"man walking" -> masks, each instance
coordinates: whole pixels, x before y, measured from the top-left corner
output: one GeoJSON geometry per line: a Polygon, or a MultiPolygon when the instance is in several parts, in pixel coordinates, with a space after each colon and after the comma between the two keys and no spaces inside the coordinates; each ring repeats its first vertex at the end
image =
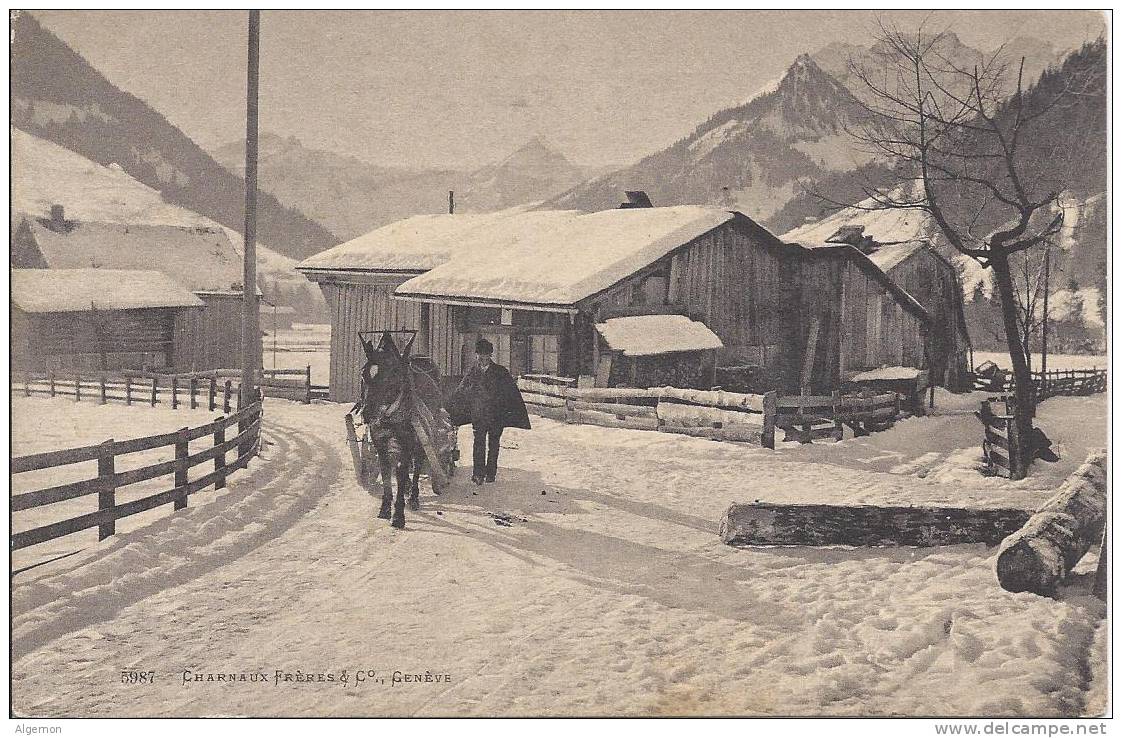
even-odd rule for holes
{"type": "Polygon", "coordinates": [[[530,423],[524,402],[513,378],[507,369],[493,361],[493,346],[488,340],[480,338],[475,345],[476,363],[464,377],[454,394],[450,404],[453,422],[457,425],[472,423],[474,433],[473,450],[473,483],[495,482],[496,477],[501,435],[506,427],[530,429],[530,423]]]}

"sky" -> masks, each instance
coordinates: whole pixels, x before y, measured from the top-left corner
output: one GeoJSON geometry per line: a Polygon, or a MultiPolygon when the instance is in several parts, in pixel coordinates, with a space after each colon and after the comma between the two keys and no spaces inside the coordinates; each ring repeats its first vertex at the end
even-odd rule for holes
{"type": "MultiPolygon", "coordinates": [[[[621,166],[675,142],[720,109],[739,104],[781,76],[797,56],[836,41],[868,44],[876,16],[870,11],[263,11],[261,23],[260,130],[298,138],[305,144],[389,166],[469,168],[496,161],[538,135],[578,164],[593,166],[621,166]]],[[[119,87],[143,99],[206,149],[244,138],[247,17],[245,11],[35,11],[33,15],[119,87]]],[[[897,11],[879,14],[906,27],[924,20],[955,31],[964,43],[986,51],[1015,36],[1034,36],[1066,50],[1104,31],[1104,15],[1087,11],[897,11]]]]}

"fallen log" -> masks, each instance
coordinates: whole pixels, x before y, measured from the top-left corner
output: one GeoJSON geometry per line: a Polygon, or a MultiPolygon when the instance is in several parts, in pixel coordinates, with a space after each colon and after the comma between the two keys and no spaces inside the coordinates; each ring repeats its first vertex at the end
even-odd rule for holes
{"type": "Polygon", "coordinates": [[[996,545],[1012,532],[1024,525],[1032,513],[1019,509],[988,508],[918,507],[855,505],[753,503],[734,503],[728,509],[720,525],[720,538],[729,545],[788,545],[811,546],[837,545],[860,546],[930,546],[972,543],[996,545]]]}
{"type": "Polygon", "coordinates": [[[1022,529],[1012,534],[1002,543],[996,563],[996,572],[1001,587],[1012,592],[1030,592],[1043,595],[1051,594],[1092,546],[1100,543],[1106,512],[1106,451],[1100,450],[1089,455],[1086,461],[1030,519],[1022,529]]]}

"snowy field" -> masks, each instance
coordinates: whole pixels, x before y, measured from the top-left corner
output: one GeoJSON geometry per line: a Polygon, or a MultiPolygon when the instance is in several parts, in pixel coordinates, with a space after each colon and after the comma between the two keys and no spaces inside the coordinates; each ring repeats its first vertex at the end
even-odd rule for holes
{"type": "MultiPolygon", "coordinates": [[[[266,401],[266,457],[235,477],[227,494],[91,547],[84,558],[63,559],[46,575],[13,579],[13,711],[19,716],[380,715],[1077,715],[1101,705],[1106,691],[1104,606],[1087,594],[1094,553],[1081,562],[1076,579],[1055,599],[1001,591],[992,568],[997,551],[977,544],[934,548],[731,548],[717,539],[718,520],[733,501],[912,502],[1035,507],[1106,433],[1106,398],[1054,398],[1041,405],[1040,420],[1061,449],[1063,461],[1015,484],[977,474],[979,423],[969,415],[974,400],[939,395],[940,415],[906,421],[874,437],[769,450],[668,434],[575,426],[534,418],[535,429],[504,434],[499,483],[475,488],[462,468],[447,495],[422,494],[422,507],[400,532],[374,517],[377,502],[355,483],[342,429],[343,405],[266,401]],[[183,681],[190,674],[266,673],[269,683],[183,681]],[[121,670],[155,671],[152,685],[122,685],[121,670]],[[339,674],[346,669],[349,683],[295,681],[295,675],[339,674]],[[449,678],[394,683],[393,672],[449,678]],[[375,673],[355,684],[357,669],[375,673]]],[[[470,432],[463,429],[460,448],[470,450],[470,432]]]]}
{"type": "MultiPolygon", "coordinates": [[[[1058,370],[1081,369],[1105,369],[1109,367],[1109,357],[1104,355],[1090,354],[1054,354],[1050,353],[1048,357],[1048,371],[1058,370]]],[[[974,363],[976,367],[986,361],[992,361],[999,366],[1011,370],[1011,362],[1007,353],[974,351],[974,363]]],[[[1040,354],[1033,354],[1032,359],[1032,367],[1034,371],[1040,371],[1040,354]]]]}
{"type": "Polygon", "coordinates": [[[263,338],[263,361],[266,368],[302,369],[311,365],[313,383],[323,385],[329,383],[330,345],[331,326],[322,324],[304,324],[296,323],[289,329],[279,329],[275,332],[267,330],[263,338]]]}

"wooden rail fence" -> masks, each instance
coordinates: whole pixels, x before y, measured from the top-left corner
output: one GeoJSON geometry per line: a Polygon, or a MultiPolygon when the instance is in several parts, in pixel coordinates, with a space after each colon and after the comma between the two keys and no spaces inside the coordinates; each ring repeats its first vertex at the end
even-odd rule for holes
{"type": "Polygon", "coordinates": [[[899,394],[894,393],[860,396],[842,396],[839,392],[826,396],[780,396],[775,393],[753,394],[673,388],[578,388],[575,380],[541,375],[525,375],[517,381],[529,411],[540,416],[575,424],[586,424],[677,433],[720,440],[756,443],[774,449],[776,427],[786,431],[786,439],[808,443],[817,438],[830,437],[840,441],[845,424],[850,426],[858,436],[889,427],[901,413],[899,394]]]}
{"type": "Polygon", "coordinates": [[[241,410],[202,426],[146,437],[120,441],[112,439],[93,445],[11,458],[11,475],[96,461],[97,477],[11,495],[10,510],[14,513],[96,494],[98,501],[97,511],[12,534],[10,540],[10,550],[16,550],[96,527],[101,541],[115,533],[115,520],[171,503],[176,510],[185,508],[189,496],[212,485],[217,489],[224,488],[229,474],[246,466],[257,453],[260,437],[262,406],[260,400],[241,410]],[[173,488],[158,493],[120,504],[115,501],[120,488],[166,475],[173,476],[173,488]],[[164,447],[174,447],[174,460],[117,472],[116,459],[121,456],[164,447]],[[213,471],[192,481],[187,480],[190,468],[213,461],[213,471]],[[208,436],[213,437],[213,446],[190,454],[189,442],[208,436]],[[238,433],[227,440],[226,429],[236,425],[238,433]],[[236,455],[232,461],[227,461],[230,452],[236,455]]]}
{"type": "Polygon", "coordinates": [[[981,408],[976,414],[984,428],[983,454],[988,470],[993,474],[1013,479],[1023,478],[1024,474],[1011,466],[1011,458],[1016,458],[1016,454],[1011,454],[1011,450],[1017,448],[1020,442],[1018,430],[1014,416],[1006,402],[998,398],[991,398],[981,402],[981,408]]]}
{"type": "MultiPolygon", "coordinates": [[[[1037,403],[1054,396],[1088,396],[1106,391],[1107,383],[1107,369],[1082,369],[1054,370],[1046,372],[1032,372],[1033,386],[1037,403]]],[[[1015,387],[1015,382],[1011,372],[1005,372],[1000,383],[990,378],[974,374],[972,376],[974,389],[980,391],[988,391],[1012,393],[1015,387]]]]}
{"type": "MultiPolygon", "coordinates": [[[[184,405],[193,409],[204,406],[213,411],[220,408],[227,414],[239,402],[241,372],[236,370],[215,370],[203,372],[169,374],[127,370],[116,372],[51,372],[41,373],[14,371],[11,376],[12,391],[28,396],[37,395],[74,397],[76,401],[96,400],[103,404],[111,401],[129,404],[142,403],[152,405],[167,403],[174,409],[184,405]]],[[[296,400],[306,403],[326,396],[325,389],[311,383],[311,370],[309,366],[304,369],[267,369],[257,375],[257,384],[265,396],[296,400]]]]}

